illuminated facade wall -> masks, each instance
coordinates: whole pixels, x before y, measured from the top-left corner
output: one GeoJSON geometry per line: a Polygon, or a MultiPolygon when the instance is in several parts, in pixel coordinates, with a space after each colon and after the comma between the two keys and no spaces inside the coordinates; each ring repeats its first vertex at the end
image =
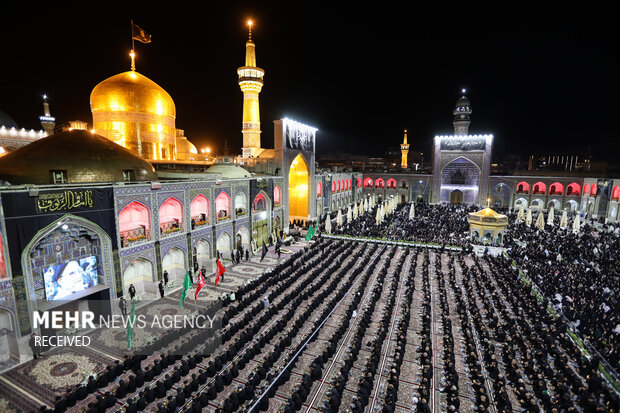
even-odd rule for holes
{"type": "Polygon", "coordinates": [[[129,71],[114,76],[98,84],[91,93],[91,108],[95,132],[113,141],[145,159],[154,160],[176,160],[176,135],[175,122],[176,112],[174,102],[168,93],[154,82],[142,75],[134,71],[129,71]]]}

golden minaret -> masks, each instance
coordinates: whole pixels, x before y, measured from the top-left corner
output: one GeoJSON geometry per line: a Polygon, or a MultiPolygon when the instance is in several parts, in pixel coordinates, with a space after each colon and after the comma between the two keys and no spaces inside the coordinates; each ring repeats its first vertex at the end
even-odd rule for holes
{"type": "Polygon", "coordinates": [[[237,68],[237,72],[239,77],[239,85],[244,95],[242,130],[243,138],[242,157],[253,157],[258,155],[261,151],[260,136],[261,132],[260,125],[259,102],[259,97],[263,84],[264,70],[256,66],[256,60],[255,45],[251,38],[252,32],[251,32],[253,21],[248,21],[249,33],[249,38],[246,44],[246,55],[245,66],[237,68]]]}
{"type": "Polygon", "coordinates": [[[407,139],[407,130],[405,130],[404,133],[404,140],[402,144],[401,145],[401,151],[402,155],[401,162],[401,168],[407,168],[408,166],[408,162],[407,158],[410,145],[408,144],[407,139]]]}

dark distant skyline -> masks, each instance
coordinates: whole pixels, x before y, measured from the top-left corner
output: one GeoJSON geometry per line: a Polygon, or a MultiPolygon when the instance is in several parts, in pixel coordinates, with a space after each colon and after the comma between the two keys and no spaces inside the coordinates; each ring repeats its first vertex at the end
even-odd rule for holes
{"type": "Polygon", "coordinates": [[[589,147],[597,158],[618,162],[617,104],[620,88],[617,74],[619,27],[603,9],[595,20],[578,10],[546,15],[510,13],[492,15],[479,10],[439,9],[429,13],[392,6],[338,10],[324,4],[255,3],[206,6],[167,15],[76,15],[69,12],[31,15],[23,19],[5,19],[0,30],[3,57],[0,107],[22,127],[39,129],[38,116],[42,113],[41,94],[49,94],[52,114],[61,122],[79,119],[92,123],[88,97],[96,84],[130,68],[130,19],[152,35],[152,44],[137,44],[137,70],[163,87],[174,99],[177,112],[176,124],[199,149],[208,145],[221,152],[226,138],[232,153],[240,153],[242,94],[237,83],[236,67],[243,66],[248,17],[255,21],[253,32],[259,66],[265,69],[265,84],[260,95],[263,147],[273,147],[273,120],[288,117],[318,127],[317,153],[337,151],[380,156],[386,149],[398,147],[406,128],[413,151],[429,152],[433,136],[452,133],[452,111],[463,87],[473,106],[470,134],[494,133],[494,158],[517,152],[524,156],[536,152],[583,152],[589,147]]]}

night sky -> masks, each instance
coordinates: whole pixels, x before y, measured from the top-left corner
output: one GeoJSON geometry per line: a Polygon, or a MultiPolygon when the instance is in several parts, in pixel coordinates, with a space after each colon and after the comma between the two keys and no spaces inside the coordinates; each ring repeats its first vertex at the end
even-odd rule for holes
{"type": "Polygon", "coordinates": [[[564,10],[544,14],[538,10],[473,10],[441,4],[436,10],[402,9],[388,2],[373,2],[373,8],[364,8],[357,1],[351,9],[337,9],[327,3],[305,2],[269,3],[271,2],[226,2],[150,16],[143,13],[103,16],[81,10],[65,11],[52,9],[22,18],[4,18],[0,28],[2,48],[0,107],[22,127],[40,129],[41,94],[48,93],[53,114],[59,123],[79,118],[93,124],[88,99],[95,84],[130,68],[130,19],[152,35],[152,44],[137,44],[137,70],[163,87],[175,100],[177,112],[176,124],[199,149],[208,145],[221,152],[226,138],[233,154],[241,151],[242,94],[238,86],[236,68],[244,64],[247,19],[253,18],[258,65],[266,71],[264,88],[261,94],[262,147],[273,147],[273,120],[288,117],[318,127],[317,152],[340,151],[377,156],[401,143],[403,130],[407,128],[412,150],[428,152],[434,135],[452,133],[452,111],[463,87],[473,106],[471,133],[491,133],[495,135],[494,155],[496,159],[513,152],[525,156],[535,152],[593,153],[594,158],[618,162],[618,103],[620,99],[620,29],[611,10],[598,10],[594,19],[582,10],[564,10]]]}

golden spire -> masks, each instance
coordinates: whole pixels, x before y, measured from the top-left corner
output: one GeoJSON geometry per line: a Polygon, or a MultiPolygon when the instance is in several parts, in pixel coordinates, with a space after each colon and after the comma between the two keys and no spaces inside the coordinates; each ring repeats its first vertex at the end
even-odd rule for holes
{"type": "Polygon", "coordinates": [[[136,57],[134,50],[132,49],[129,55],[130,55],[131,59],[131,71],[135,71],[135,55],[136,57]]]}
{"type": "Polygon", "coordinates": [[[407,130],[404,130],[404,140],[403,144],[407,144],[407,130]]]}
{"type": "Polygon", "coordinates": [[[249,40],[247,41],[252,41],[252,28],[253,22],[252,20],[248,20],[247,25],[248,23],[249,33],[249,40]]]}

